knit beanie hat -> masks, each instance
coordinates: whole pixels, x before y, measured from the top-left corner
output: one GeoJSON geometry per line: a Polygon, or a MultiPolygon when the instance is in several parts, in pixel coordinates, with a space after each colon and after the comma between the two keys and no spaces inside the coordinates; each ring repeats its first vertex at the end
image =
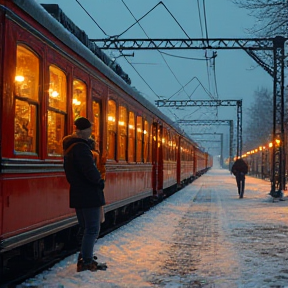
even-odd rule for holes
{"type": "Polygon", "coordinates": [[[87,118],[83,117],[78,117],[75,121],[74,123],[76,127],[76,129],[80,130],[84,130],[91,127],[91,123],[90,122],[87,118]]]}

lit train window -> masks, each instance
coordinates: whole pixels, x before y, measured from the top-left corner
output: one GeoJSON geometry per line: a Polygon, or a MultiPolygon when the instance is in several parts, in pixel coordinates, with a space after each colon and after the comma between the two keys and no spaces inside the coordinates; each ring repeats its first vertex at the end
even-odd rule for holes
{"type": "Polygon", "coordinates": [[[58,110],[65,112],[67,111],[66,107],[67,103],[66,104],[67,86],[66,75],[58,68],[50,65],[49,69],[49,73],[50,77],[49,82],[49,106],[57,109],[58,110]]]}
{"type": "Polygon", "coordinates": [[[52,111],[48,111],[48,119],[47,140],[47,148],[48,156],[61,156],[62,154],[62,140],[64,136],[65,115],[52,111]]]}
{"type": "Polygon", "coordinates": [[[144,121],[144,129],[143,134],[144,140],[143,155],[143,159],[145,163],[148,162],[149,162],[149,123],[146,121],[144,121]]]}
{"type": "Polygon", "coordinates": [[[87,93],[86,84],[83,82],[77,79],[74,79],[73,82],[73,94],[72,107],[74,116],[74,120],[75,119],[79,117],[86,117],[86,103],[87,93]]]}
{"type": "Polygon", "coordinates": [[[62,147],[61,143],[64,136],[65,121],[65,117],[67,109],[66,97],[67,93],[67,86],[66,75],[58,68],[54,66],[49,66],[49,98],[48,117],[47,124],[48,122],[47,133],[47,150],[48,156],[62,156],[62,147]]]}
{"type": "Polygon", "coordinates": [[[109,100],[108,103],[108,122],[107,149],[107,158],[110,159],[115,159],[115,154],[116,136],[116,122],[115,124],[116,118],[116,105],[115,101],[111,100],[109,100]]]}
{"type": "Polygon", "coordinates": [[[16,66],[15,85],[15,93],[17,96],[27,98],[38,102],[39,98],[38,92],[39,82],[39,61],[38,57],[25,47],[18,45],[17,50],[17,62],[16,66]]]}
{"type": "Polygon", "coordinates": [[[152,149],[153,133],[153,124],[151,124],[150,129],[149,145],[148,160],[146,161],[151,162],[152,162],[152,149]]]}
{"type": "Polygon", "coordinates": [[[133,112],[129,112],[129,118],[128,135],[129,139],[128,144],[128,161],[130,162],[134,162],[135,160],[135,117],[133,112]]]}
{"type": "Polygon", "coordinates": [[[167,144],[168,140],[167,133],[167,129],[165,128],[163,128],[162,144],[163,154],[163,158],[164,160],[168,160],[169,146],[167,144]]]}
{"type": "Polygon", "coordinates": [[[127,110],[125,107],[121,106],[119,108],[119,114],[118,131],[119,135],[118,146],[118,156],[119,160],[126,160],[126,156],[127,138],[127,110]]]}
{"type": "Polygon", "coordinates": [[[37,128],[36,130],[37,110],[36,105],[31,105],[25,101],[21,101],[16,98],[15,105],[15,114],[14,137],[14,148],[15,152],[31,152],[36,153],[36,135],[37,128]]]}
{"type": "Polygon", "coordinates": [[[92,131],[92,137],[95,141],[95,149],[99,151],[100,151],[100,121],[101,117],[100,112],[100,104],[94,101],[93,102],[93,118],[94,116],[93,123],[94,123],[92,131]]]}
{"type": "Polygon", "coordinates": [[[143,132],[143,125],[142,118],[141,116],[137,116],[137,147],[136,152],[137,150],[136,158],[136,162],[141,162],[143,161],[142,156],[142,150],[143,132]]]}
{"type": "Polygon", "coordinates": [[[14,134],[14,148],[15,152],[33,153],[37,152],[36,142],[38,137],[37,132],[37,123],[39,99],[38,91],[39,83],[39,60],[37,56],[25,47],[18,45],[17,48],[17,56],[15,80],[15,111],[14,134]]]}

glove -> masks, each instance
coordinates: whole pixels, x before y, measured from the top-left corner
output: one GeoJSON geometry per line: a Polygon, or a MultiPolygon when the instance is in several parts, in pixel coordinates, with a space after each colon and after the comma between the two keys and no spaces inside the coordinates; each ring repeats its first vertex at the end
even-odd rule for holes
{"type": "Polygon", "coordinates": [[[98,186],[102,191],[104,189],[105,185],[105,183],[103,179],[100,179],[98,182],[98,186]]]}

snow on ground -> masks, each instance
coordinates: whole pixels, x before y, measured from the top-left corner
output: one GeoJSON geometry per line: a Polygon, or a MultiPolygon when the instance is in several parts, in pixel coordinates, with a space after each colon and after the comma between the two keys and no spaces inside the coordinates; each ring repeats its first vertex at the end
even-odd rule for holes
{"type": "Polygon", "coordinates": [[[77,254],[68,257],[48,270],[34,278],[23,283],[18,287],[77,288],[99,287],[109,288],[123,287],[132,288],[165,287],[169,288],[182,287],[228,288],[239,287],[266,287],[283,288],[288,286],[288,201],[274,202],[268,194],[270,190],[270,183],[263,180],[247,177],[244,199],[238,199],[235,178],[226,170],[219,168],[213,168],[191,184],[125,226],[98,240],[95,246],[95,253],[101,262],[107,262],[108,270],[93,272],[87,271],[76,273],[77,254]]]}

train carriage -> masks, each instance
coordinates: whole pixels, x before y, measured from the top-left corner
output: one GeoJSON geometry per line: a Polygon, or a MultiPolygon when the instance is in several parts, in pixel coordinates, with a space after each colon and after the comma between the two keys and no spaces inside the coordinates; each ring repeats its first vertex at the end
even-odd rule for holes
{"type": "Polygon", "coordinates": [[[69,188],[63,169],[62,140],[64,136],[73,132],[73,121],[80,116],[88,117],[93,124],[92,135],[106,169],[105,195],[107,203],[105,207],[107,223],[115,223],[117,216],[137,211],[139,207],[150,204],[151,199],[161,199],[167,191],[173,192],[182,185],[182,182],[206,171],[212,164],[204,161],[206,155],[166,116],[134,89],[130,85],[129,77],[118,67],[113,70],[113,63],[94,45],[88,41],[88,37],[68,19],[57,5],[40,5],[33,1],[9,0],[0,0],[0,38],[1,42],[0,67],[1,170],[0,175],[0,274],[1,278],[10,269],[15,258],[24,256],[37,259],[60,249],[69,241],[76,230],[77,222],[74,210],[69,208],[69,188]],[[57,18],[66,20],[61,25],[57,18]],[[67,27],[73,28],[74,35],[67,27]],[[52,11],[53,17],[47,11],[52,11]]]}

